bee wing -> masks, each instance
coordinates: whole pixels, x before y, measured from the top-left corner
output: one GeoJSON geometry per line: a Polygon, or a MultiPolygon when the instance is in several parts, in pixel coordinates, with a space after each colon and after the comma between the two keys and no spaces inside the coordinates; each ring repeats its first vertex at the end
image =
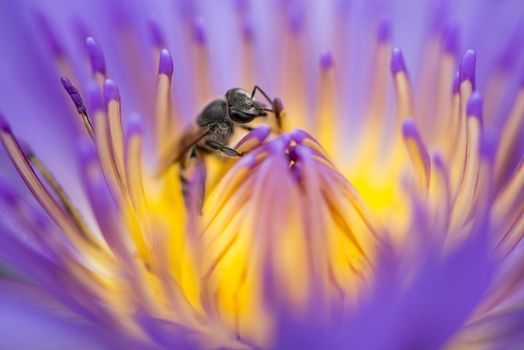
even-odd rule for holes
{"type": "Polygon", "coordinates": [[[154,173],[158,176],[162,175],[169,167],[175,163],[180,162],[191,148],[209,134],[209,130],[195,127],[190,127],[184,131],[181,137],[171,142],[162,150],[156,173],[154,173]]]}

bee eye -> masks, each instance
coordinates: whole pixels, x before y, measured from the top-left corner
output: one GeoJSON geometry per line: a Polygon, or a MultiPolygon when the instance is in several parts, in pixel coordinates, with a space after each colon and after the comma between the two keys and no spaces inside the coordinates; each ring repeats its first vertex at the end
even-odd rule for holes
{"type": "Polygon", "coordinates": [[[237,110],[236,111],[232,111],[230,117],[232,121],[239,123],[248,123],[252,121],[256,116],[256,114],[246,113],[241,112],[237,110]]]}

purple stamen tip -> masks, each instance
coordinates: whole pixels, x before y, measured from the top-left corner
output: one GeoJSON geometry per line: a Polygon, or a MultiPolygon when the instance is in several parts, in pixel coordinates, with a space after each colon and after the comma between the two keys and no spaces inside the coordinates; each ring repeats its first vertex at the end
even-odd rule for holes
{"type": "Polygon", "coordinates": [[[456,73],[453,80],[452,85],[452,91],[454,95],[459,94],[460,90],[459,77],[459,72],[456,72],[456,73]]]}
{"type": "Polygon", "coordinates": [[[508,71],[515,67],[516,63],[519,58],[519,50],[520,46],[521,38],[524,33],[523,28],[520,28],[514,32],[507,41],[504,48],[501,53],[497,60],[497,64],[499,69],[503,71],[508,71]]]}
{"type": "Polygon", "coordinates": [[[249,154],[243,156],[237,163],[236,166],[250,169],[256,166],[257,160],[255,156],[251,153],[247,153],[249,154]]]}
{"type": "Polygon", "coordinates": [[[164,47],[165,45],[165,39],[159,24],[156,19],[152,18],[148,21],[148,23],[149,35],[155,47],[164,47]]]}
{"type": "Polygon", "coordinates": [[[290,133],[291,139],[294,141],[299,144],[303,143],[305,139],[313,139],[313,137],[302,129],[293,129],[290,133]]]}
{"type": "Polygon", "coordinates": [[[248,42],[253,40],[255,36],[255,32],[254,27],[252,23],[248,21],[247,21],[243,24],[242,31],[243,39],[248,42]]]}
{"type": "Polygon", "coordinates": [[[91,64],[92,69],[94,73],[100,73],[104,75],[106,74],[106,69],[104,56],[102,51],[100,47],[96,41],[91,37],[86,38],[86,44],[89,57],[91,64]]]}
{"type": "Polygon", "coordinates": [[[106,79],[104,83],[104,95],[105,103],[108,104],[111,100],[120,101],[120,97],[119,90],[116,84],[110,79],[106,79]]]}
{"type": "Polygon", "coordinates": [[[407,72],[407,71],[404,59],[402,52],[399,48],[395,47],[392,51],[390,68],[393,75],[395,75],[400,72],[408,73],[407,72]]]}
{"type": "Polygon", "coordinates": [[[321,69],[326,70],[327,70],[333,67],[334,63],[333,58],[330,52],[325,52],[321,54],[320,59],[320,63],[321,69]]]}
{"type": "Polygon", "coordinates": [[[297,147],[296,145],[294,146],[289,147],[288,152],[288,157],[289,161],[296,162],[299,160],[300,160],[299,155],[299,154],[297,151],[297,147]]]}
{"type": "Polygon", "coordinates": [[[470,81],[474,90],[475,88],[475,83],[476,61],[476,55],[475,51],[471,50],[467,50],[463,56],[460,63],[459,74],[459,84],[462,84],[465,80],[470,81]]]}
{"type": "Polygon", "coordinates": [[[159,74],[163,74],[171,78],[173,73],[173,62],[171,54],[165,49],[163,49],[160,54],[159,67],[159,74]]]}
{"type": "Polygon", "coordinates": [[[199,17],[195,19],[193,26],[193,33],[195,42],[200,45],[205,45],[207,41],[207,38],[205,30],[204,21],[201,17],[199,17]]]}
{"type": "Polygon", "coordinates": [[[282,154],[288,146],[291,140],[291,138],[288,134],[284,134],[266,144],[266,146],[268,150],[271,154],[282,154]]]}
{"type": "Polygon", "coordinates": [[[418,130],[417,130],[415,122],[410,118],[406,118],[403,123],[402,126],[402,132],[404,137],[418,138],[418,130]]]}
{"type": "Polygon", "coordinates": [[[238,12],[242,14],[244,14],[248,12],[249,10],[249,5],[250,5],[248,0],[236,0],[235,3],[235,7],[238,12]]]}
{"type": "Polygon", "coordinates": [[[269,135],[271,133],[271,129],[267,126],[266,125],[262,125],[258,127],[251,131],[249,135],[256,138],[260,141],[262,141],[266,139],[269,135]]]}
{"type": "Polygon", "coordinates": [[[295,34],[296,34],[302,31],[303,27],[304,27],[305,17],[302,10],[298,8],[294,8],[290,11],[289,16],[289,27],[291,32],[295,34]]]}
{"type": "Polygon", "coordinates": [[[467,115],[473,117],[480,118],[478,119],[482,120],[483,100],[480,94],[481,93],[475,92],[470,97],[467,102],[467,108],[466,106],[467,115]]]}
{"type": "Polygon", "coordinates": [[[442,39],[445,52],[452,54],[456,54],[458,50],[459,46],[459,29],[457,25],[456,24],[452,24],[452,25],[447,26],[444,30],[442,39]]]}
{"type": "Polygon", "coordinates": [[[126,126],[127,132],[128,135],[135,134],[141,134],[144,128],[144,121],[142,117],[137,113],[132,113],[128,121],[126,126]]]}
{"type": "Polygon", "coordinates": [[[180,13],[186,18],[190,18],[195,15],[196,11],[196,6],[195,1],[191,0],[180,0],[175,2],[177,2],[180,13]]]}
{"type": "Polygon", "coordinates": [[[486,129],[483,133],[480,142],[479,148],[479,152],[483,158],[490,160],[494,159],[497,153],[498,145],[498,141],[496,137],[496,134],[493,129],[486,129]]]}
{"type": "Polygon", "coordinates": [[[104,109],[104,100],[103,100],[101,92],[98,85],[95,81],[92,81],[89,85],[87,89],[87,98],[90,114],[94,115],[96,112],[103,111],[104,109]]]}
{"type": "Polygon", "coordinates": [[[96,159],[97,155],[96,150],[93,143],[89,138],[85,137],[81,137],[78,141],[78,150],[79,158],[81,162],[84,166],[92,162],[96,159]]]}
{"type": "Polygon", "coordinates": [[[437,153],[434,154],[432,158],[433,162],[437,168],[442,168],[446,165],[445,164],[444,160],[441,154],[437,152],[437,153]]]}
{"type": "Polygon", "coordinates": [[[434,6],[432,6],[432,14],[429,20],[430,22],[430,28],[431,32],[436,33],[442,30],[442,29],[445,24],[445,19],[449,18],[449,6],[447,0],[440,1],[434,2],[434,6]]]}
{"type": "Polygon", "coordinates": [[[73,19],[73,25],[75,36],[78,40],[80,42],[84,42],[84,44],[86,39],[90,36],[87,28],[85,24],[80,17],[76,16],[73,19]]]}
{"type": "Polygon", "coordinates": [[[66,91],[69,95],[75,106],[78,112],[78,113],[83,114],[87,113],[86,108],[84,104],[80,94],[77,89],[73,86],[69,79],[65,78],[66,77],[61,77],[60,79],[63,86],[66,91]]]}
{"type": "Polygon", "coordinates": [[[11,133],[11,129],[7,121],[1,113],[0,114],[0,129],[3,131],[11,133]]]}
{"type": "Polygon", "coordinates": [[[269,135],[271,133],[271,129],[268,126],[262,125],[258,127],[249,132],[246,136],[239,141],[236,146],[237,148],[249,140],[256,138],[259,142],[263,142],[269,135]]]}
{"type": "Polygon", "coordinates": [[[53,29],[51,25],[45,15],[37,11],[36,18],[37,22],[44,37],[45,37],[55,56],[60,57],[64,56],[64,49],[62,45],[57,38],[53,29]]]}
{"type": "Polygon", "coordinates": [[[35,155],[31,147],[23,140],[18,140],[18,143],[22,151],[26,157],[32,157],[35,155]]]}
{"type": "Polygon", "coordinates": [[[391,22],[389,18],[385,18],[380,21],[378,28],[377,34],[377,38],[379,42],[385,42],[390,41],[391,37],[391,22]]]}
{"type": "Polygon", "coordinates": [[[19,199],[17,195],[11,190],[11,186],[8,185],[4,183],[0,183],[0,195],[1,199],[10,205],[17,205],[18,202],[19,204],[19,199]]]}

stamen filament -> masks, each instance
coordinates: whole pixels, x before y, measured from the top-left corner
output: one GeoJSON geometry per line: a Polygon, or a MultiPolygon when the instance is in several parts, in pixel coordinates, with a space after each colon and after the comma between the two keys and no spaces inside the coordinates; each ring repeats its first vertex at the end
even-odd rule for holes
{"type": "Polygon", "coordinates": [[[502,128],[501,133],[500,144],[497,152],[495,164],[496,178],[499,183],[503,180],[503,176],[508,169],[505,168],[512,156],[512,150],[520,135],[520,127],[524,119],[524,86],[519,89],[511,110],[502,128]]]}
{"type": "Polygon", "coordinates": [[[125,192],[127,187],[126,173],[125,169],[124,140],[121,115],[120,98],[119,92],[117,87],[112,80],[106,79],[104,86],[104,94],[107,105],[107,117],[109,129],[109,135],[113,159],[118,178],[123,191],[125,192]]]}
{"type": "Polygon", "coordinates": [[[319,96],[317,118],[318,123],[316,126],[320,143],[324,145],[325,149],[332,153],[336,150],[335,140],[337,139],[336,127],[339,121],[337,119],[337,111],[335,111],[335,102],[337,98],[336,75],[333,59],[330,53],[325,53],[321,56],[320,63],[320,75],[319,90],[318,92],[319,96]]]}
{"type": "Polygon", "coordinates": [[[90,232],[81,215],[75,207],[67,194],[54,176],[37,156],[30,150],[26,148],[25,153],[28,160],[33,167],[36,168],[53,190],[62,204],[67,213],[69,214],[84,238],[91,244],[97,247],[97,244],[92,233],[90,232]]]}
{"type": "Polygon", "coordinates": [[[425,193],[428,191],[431,178],[431,164],[428,152],[412,119],[406,119],[403,124],[402,129],[404,141],[414,166],[421,190],[425,193]]]}
{"type": "Polygon", "coordinates": [[[170,94],[171,90],[171,79],[173,72],[173,62],[170,53],[166,50],[162,50],[160,54],[159,69],[157,81],[157,87],[155,107],[156,125],[156,132],[157,146],[159,150],[163,150],[167,142],[171,138],[170,136],[172,128],[172,111],[170,94]]]}
{"type": "Polygon", "coordinates": [[[482,100],[479,93],[473,94],[468,102],[467,113],[467,131],[466,156],[464,169],[464,173],[457,197],[455,201],[451,217],[451,231],[459,230],[459,225],[464,224],[469,218],[475,206],[475,202],[476,188],[479,176],[480,161],[479,157],[480,141],[482,134],[482,126],[480,121],[482,117],[482,100]]]}
{"type": "Polygon", "coordinates": [[[42,183],[30,165],[24,153],[19,144],[4,120],[0,119],[0,138],[12,161],[25,182],[38,201],[51,217],[68,237],[73,244],[77,247],[85,247],[87,242],[83,233],[78,228],[74,221],[58,204],[42,183]]]}
{"type": "Polygon", "coordinates": [[[402,52],[399,48],[394,48],[392,52],[391,61],[391,70],[393,74],[396,92],[397,94],[397,116],[396,118],[397,122],[402,122],[407,116],[413,116],[413,112],[412,91],[405,64],[402,52]]]}

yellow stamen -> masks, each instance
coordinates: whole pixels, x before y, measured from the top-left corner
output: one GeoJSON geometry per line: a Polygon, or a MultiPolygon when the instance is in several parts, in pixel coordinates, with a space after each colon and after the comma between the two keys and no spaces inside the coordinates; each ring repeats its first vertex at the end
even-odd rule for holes
{"type": "Polygon", "coordinates": [[[452,232],[459,229],[461,225],[465,223],[474,208],[475,202],[476,189],[479,175],[479,168],[480,164],[479,153],[480,140],[482,129],[478,117],[467,117],[467,133],[466,156],[464,172],[457,197],[455,201],[451,217],[451,223],[450,227],[452,232]]]}
{"type": "Polygon", "coordinates": [[[501,131],[501,138],[496,157],[495,168],[497,181],[500,182],[506,170],[505,166],[509,161],[513,153],[513,148],[520,135],[519,130],[524,118],[524,88],[521,88],[517,95],[507,119],[501,131]]]}
{"type": "Polygon", "coordinates": [[[337,88],[335,67],[331,66],[329,67],[322,67],[320,74],[318,110],[316,119],[318,122],[316,128],[319,141],[325,148],[329,154],[333,155],[336,150],[335,140],[337,139],[337,123],[338,125],[337,112],[335,109],[338,89],[337,88]]]}
{"type": "Polygon", "coordinates": [[[172,138],[171,134],[172,132],[172,119],[171,121],[172,111],[170,94],[171,88],[171,78],[165,74],[159,74],[157,80],[157,89],[155,105],[156,131],[156,136],[157,146],[159,150],[162,150],[168,140],[172,138]]]}
{"type": "Polygon", "coordinates": [[[134,133],[129,137],[127,149],[127,175],[129,192],[135,208],[139,213],[143,213],[146,204],[144,192],[142,170],[142,136],[138,133],[134,133]]]}
{"type": "Polygon", "coordinates": [[[125,189],[127,185],[125,166],[124,145],[124,141],[120,106],[120,102],[113,99],[108,102],[107,112],[108,114],[108,122],[112,153],[115,166],[118,176],[120,185],[125,189]]]}

